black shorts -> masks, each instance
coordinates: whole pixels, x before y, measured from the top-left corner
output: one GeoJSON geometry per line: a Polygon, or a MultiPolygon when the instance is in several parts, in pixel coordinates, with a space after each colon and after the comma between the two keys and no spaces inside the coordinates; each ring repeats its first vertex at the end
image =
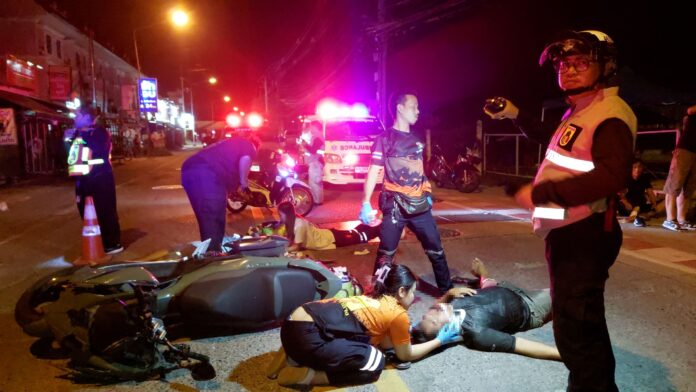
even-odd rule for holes
{"type": "Polygon", "coordinates": [[[374,382],[378,379],[385,365],[385,358],[381,351],[365,342],[365,335],[355,336],[356,340],[345,338],[332,338],[325,335],[314,322],[309,322],[286,320],[281,328],[281,341],[287,355],[299,365],[326,372],[331,385],[344,385],[374,382]]]}

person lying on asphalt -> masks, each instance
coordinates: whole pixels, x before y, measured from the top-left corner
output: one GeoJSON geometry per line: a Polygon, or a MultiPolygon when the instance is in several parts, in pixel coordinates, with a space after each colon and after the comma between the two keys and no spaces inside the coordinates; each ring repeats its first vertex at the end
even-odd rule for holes
{"type": "Polygon", "coordinates": [[[295,209],[293,204],[289,202],[283,202],[278,205],[278,210],[280,218],[280,224],[285,225],[286,229],[286,235],[291,242],[290,250],[297,250],[304,249],[315,250],[334,249],[338,247],[348,246],[362,243],[366,243],[370,240],[377,237],[380,232],[380,225],[371,226],[362,223],[350,230],[327,229],[319,228],[304,218],[296,214],[295,209]]]}
{"type": "Polygon", "coordinates": [[[514,336],[515,333],[541,327],[551,319],[551,298],[549,289],[531,291],[521,289],[506,282],[498,282],[488,278],[486,268],[480,260],[474,259],[472,266],[472,273],[479,278],[479,290],[462,287],[456,287],[450,290],[435,304],[429,308],[412,331],[414,342],[426,341],[437,335],[443,327],[453,322],[458,323],[463,345],[471,349],[492,352],[508,352],[539,359],[562,361],[557,348],[541,343],[514,336]]]}

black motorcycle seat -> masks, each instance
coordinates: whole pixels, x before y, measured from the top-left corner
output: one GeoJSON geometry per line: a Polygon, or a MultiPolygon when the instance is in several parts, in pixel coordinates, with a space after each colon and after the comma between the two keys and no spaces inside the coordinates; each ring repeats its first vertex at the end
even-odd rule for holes
{"type": "Polygon", "coordinates": [[[316,282],[309,270],[271,267],[246,270],[239,270],[220,272],[201,279],[192,284],[182,293],[176,305],[186,323],[200,324],[204,327],[227,328],[230,332],[262,329],[274,324],[288,316],[294,309],[303,304],[317,299],[316,282]]]}

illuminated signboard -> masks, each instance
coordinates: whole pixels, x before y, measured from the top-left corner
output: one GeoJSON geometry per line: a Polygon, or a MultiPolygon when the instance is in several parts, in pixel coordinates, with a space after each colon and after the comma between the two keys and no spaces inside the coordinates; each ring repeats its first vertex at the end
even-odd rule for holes
{"type": "Polygon", "coordinates": [[[6,80],[8,85],[20,88],[34,92],[38,91],[38,84],[37,71],[34,64],[32,62],[19,59],[9,55],[6,59],[6,80]]]}
{"type": "Polygon", "coordinates": [[[139,95],[139,104],[141,112],[157,112],[158,105],[157,100],[157,78],[140,78],[138,83],[139,95]]]}

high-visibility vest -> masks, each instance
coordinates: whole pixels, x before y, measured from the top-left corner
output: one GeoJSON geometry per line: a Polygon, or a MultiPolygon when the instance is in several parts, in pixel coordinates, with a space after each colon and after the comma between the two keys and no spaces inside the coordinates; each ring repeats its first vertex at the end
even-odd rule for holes
{"type": "MultiPolygon", "coordinates": [[[[633,135],[634,143],[637,127],[637,119],[630,107],[618,95],[618,87],[610,87],[598,91],[593,95],[579,99],[565,114],[561,123],[552,137],[533,184],[538,184],[549,180],[556,181],[566,178],[580,175],[593,170],[595,166],[591,154],[594,134],[598,126],[607,119],[616,118],[626,123],[633,135]]],[[[534,232],[544,238],[550,230],[576,222],[596,213],[607,211],[606,197],[584,205],[569,207],[564,207],[552,204],[541,206],[536,206],[533,213],[534,232]]]]}
{"type": "Polygon", "coordinates": [[[73,141],[70,148],[67,159],[69,175],[72,176],[81,176],[89,174],[89,173],[94,165],[103,164],[104,160],[100,158],[98,159],[92,159],[92,151],[81,136],[77,136],[73,141]]]}

